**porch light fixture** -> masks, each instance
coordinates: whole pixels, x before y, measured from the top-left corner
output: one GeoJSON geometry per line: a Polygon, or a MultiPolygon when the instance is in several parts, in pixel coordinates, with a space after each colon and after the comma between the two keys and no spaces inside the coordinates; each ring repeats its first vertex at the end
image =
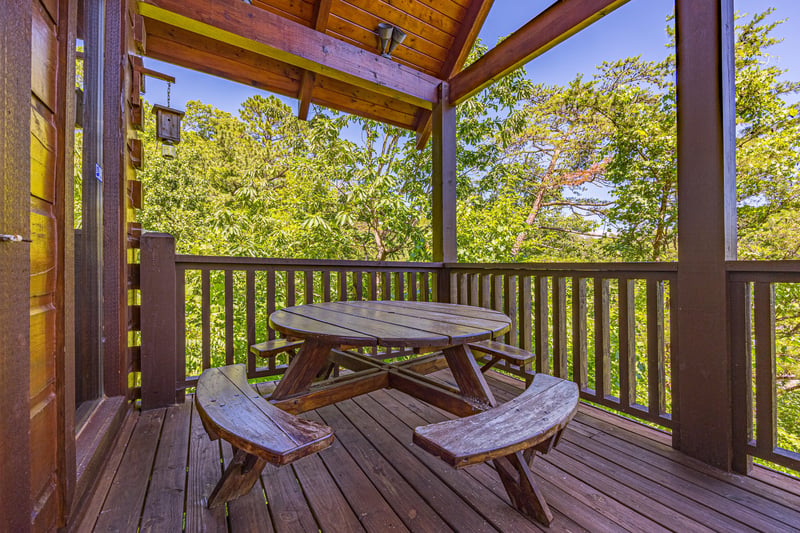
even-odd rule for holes
{"type": "Polygon", "coordinates": [[[177,154],[176,146],[180,141],[181,120],[184,114],[184,112],[169,107],[171,84],[168,83],[167,102],[167,106],[153,105],[153,112],[156,116],[156,136],[161,143],[161,154],[164,159],[174,159],[177,154]]]}
{"type": "Polygon", "coordinates": [[[387,23],[379,23],[377,32],[379,37],[379,51],[381,55],[386,58],[391,58],[391,54],[399,44],[401,44],[406,37],[406,33],[400,29],[387,23]]]}

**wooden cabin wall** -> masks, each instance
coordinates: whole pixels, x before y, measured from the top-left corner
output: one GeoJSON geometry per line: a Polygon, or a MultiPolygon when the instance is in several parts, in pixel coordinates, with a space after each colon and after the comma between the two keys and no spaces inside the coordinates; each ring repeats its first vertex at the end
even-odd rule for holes
{"type": "MultiPolygon", "coordinates": [[[[30,295],[29,283],[30,257],[28,243],[0,242],[0,376],[0,492],[0,517],[9,531],[23,531],[29,528],[31,505],[30,496],[29,415],[28,402],[30,365],[29,356],[29,325],[26,317],[30,295]]],[[[30,140],[29,129],[31,96],[29,91],[31,47],[31,0],[8,0],[3,6],[0,22],[0,142],[0,233],[28,237],[30,182],[30,140]]]]}
{"type": "Polygon", "coordinates": [[[72,368],[72,313],[65,313],[65,309],[71,309],[72,287],[72,191],[66,185],[73,172],[74,81],[76,14],[76,2],[69,0],[33,0],[31,22],[30,175],[30,378],[29,384],[31,521],[33,530],[46,531],[61,525],[69,505],[68,497],[74,473],[74,407],[66,402],[74,376],[72,368]]]}

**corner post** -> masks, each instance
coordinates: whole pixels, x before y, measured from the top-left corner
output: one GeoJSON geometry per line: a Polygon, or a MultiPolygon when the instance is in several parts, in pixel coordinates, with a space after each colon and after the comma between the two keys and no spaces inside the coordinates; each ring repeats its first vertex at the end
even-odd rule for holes
{"type": "Polygon", "coordinates": [[[681,417],[674,432],[674,445],[689,455],[725,470],[731,470],[733,416],[732,407],[730,340],[727,308],[728,296],[726,260],[736,259],[735,105],[734,60],[734,21],[732,0],[676,0],[677,45],[678,219],[679,240],[677,285],[678,325],[677,353],[673,355],[678,367],[680,388],[674,396],[681,417]]]}
{"type": "Polygon", "coordinates": [[[144,233],[141,238],[140,288],[141,292],[141,344],[142,410],[168,406],[176,403],[177,362],[176,337],[177,330],[176,309],[176,289],[175,244],[173,236],[165,233],[144,233]]]}
{"type": "Polygon", "coordinates": [[[456,109],[450,105],[448,84],[444,82],[439,87],[439,102],[433,110],[432,121],[432,156],[433,160],[432,175],[433,262],[456,263],[456,109]]]}

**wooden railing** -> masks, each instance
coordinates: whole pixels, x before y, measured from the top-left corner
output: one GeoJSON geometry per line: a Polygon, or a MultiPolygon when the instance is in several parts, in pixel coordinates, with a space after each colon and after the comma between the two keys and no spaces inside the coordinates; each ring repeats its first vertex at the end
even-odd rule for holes
{"type": "Polygon", "coordinates": [[[249,379],[280,375],[286,367],[271,357],[263,368],[258,366],[259,361],[247,350],[251,344],[276,337],[276,333],[268,324],[268,315],[280,308],[316,302],[359,300],[431,300],[439,264],[272,259],[182,256],[175,257],[178,322],[177,352],[186,354],[185,372],[177,378],[186,387],[194,386],[200,372],[212,366],[246,361],[249,379]]]}
{"type": "MultiPolygon", "coordinates": [[[[142,249],[142,325],[142,403],[144,408],[171,403],[182,398],[184,389],[194,386],[200,373],[207,368],[238,363],[246,363],[248,379],[254,379],[282,375],[287,362],[275,356],[263,362],[249,352],[249,346],[276,336],[267,319],[276,309],[314,302],[358,300],[434,300],[441,263],[417,263],[208,257],[175,255],[173,238],[165,234],[148,234],[144,239],[142,249]]],[[[402,354],[395,352],[374,353],[387,358],[402,354]]]]}
{"type": "MultiPolygon", "coordinates": [[[[142,307],[142,403],[145,408],[180,401],[183,389],[194,386],[198,374],[207,367],[245,362],[249,379],[280,375],[286,370],[283,359],[256,361],[248,349],[251,344],[276,337],[268,322],[269,314],[282,307],[320,301],[376,299],[441,300],[501,310],[512,318],[512,328],[501,340],[536,353],[533,369],[500,368],[515,375],[530,371],[545,372],[577,382],[583,399],[673,430],[679,424],[677,330],[677,265],[672,263],[484,264],[413,263],[200,257],[175,255],[171,236],[150,233],[143,239],[141,277],[142,307]]],[[[733,442],[736,470],[747,471],[752,456],[800,470],[800,455],[777,445],[777,425],[775,351],[776,322],[775,283],[800,283],[800,263],[758,263],[728,262],[730,327],[732,356],[733,442]]]]}
{"type": "Polygon", "coordinates": [[[800,321],[791,308],[796,299],[792,291],[784,290],[784,301],[776,303],[776,288],[788,289],[790,284],[797,287],[800,282],[800,262],[728,262],[730,309],[732,364],[732,393],[734,417],[734,445],[735,469],[744,473],[748,470],[751,455],[800,472],[800,453],[781,447],[778,441],[778,387],[776,381],[776,337],[783,336],[781,344],[792,345],[791,339],[786,337],[794,334],[794,329],[776,327],[777,321],[790,324],[800,321]],[[791,330],[781,336],[782,329],[791,330]],[[783,310],[780,314],[775,309],[783,310]]]}
{"type": "MultiPolygon", "coordinates": [[[[445,265],[451,276],[451,302],[488,307],[502,311],[512,318],[512,328],[503,341],[536,353],[534,370],[573,380],[579,385],[582,398],[672,429],[675,415],[671,400],[671,385],[675,379],[675,363],[669,341],[676,335],[673,331],[675,308],[672,295],[677,269],[672,263],[584,264],[497,264],[445,265]]],[[[505,367],[506,372],[517,373],[512,367],[505,367]]]]}

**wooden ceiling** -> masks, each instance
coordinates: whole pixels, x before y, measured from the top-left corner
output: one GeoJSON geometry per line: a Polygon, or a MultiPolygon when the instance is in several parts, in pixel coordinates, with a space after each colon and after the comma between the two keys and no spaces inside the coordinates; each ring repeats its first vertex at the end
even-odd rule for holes
{"type": "Polygon", "coordinates": [[[225,78],[300,100],[299,116],[306,119],[310,103],[317,104],[416,131],[421,145],[429,135],[430,112],[438,102],[439,86],[444,80],[459,89],[450,99],[456,104],[495,80],[628,0],[559,0],[537,17],[463,73],[461,69],[492,4],[492,0],[252,0],[252,5],[242,0],[138,0],[138,6],[146,32],[146,56],[225,78]],[[377,30],[379,22],[386,22],[403,30],[408,36],[389,59],[379,56],[377,30]]]}

